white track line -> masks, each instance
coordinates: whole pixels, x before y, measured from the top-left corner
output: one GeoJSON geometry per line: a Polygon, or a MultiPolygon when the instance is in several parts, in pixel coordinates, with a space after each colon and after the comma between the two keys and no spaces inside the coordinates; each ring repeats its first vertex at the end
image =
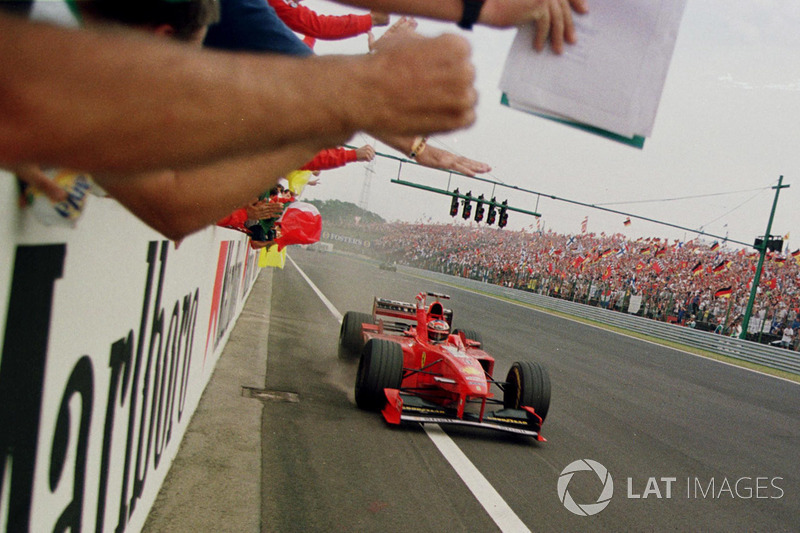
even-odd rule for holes
{"type": "Polygon", "coordinates": [[[530,531],[505,501],[456,444],[441,428],[438,424],[423,424],[424,430],[445,458],[451,465],[492,519],[503,532],[521,533],[530,531]]]}
{"type": "Polygon", "coordinates": [[[334,316],[340,324],[343,320],[343,316],[319,289],[293,260],[290,256],[287,255],[288,259],[322,301],[323,303],[334,316]]]}
{"type": "MultiPolygon", "coordinates": [[[[438,424],[423,424],[426,433],[440,452],[464,482],[481,505],[500,529],[505,533],[530,533],[530,531],[498,493],[451,438],[444,432],[438,424]]],[[[343,318],[341,314],[294,261],[289,256],[289,260],[334,316],[341,323],[343,318]]]]}

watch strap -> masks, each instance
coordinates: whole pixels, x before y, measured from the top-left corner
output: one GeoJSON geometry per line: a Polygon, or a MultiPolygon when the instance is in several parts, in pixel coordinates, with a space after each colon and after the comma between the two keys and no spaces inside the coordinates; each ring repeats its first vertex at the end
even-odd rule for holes
{"type": "Polygon", "coordinates": [[[479,17],[481,9],[484,3],[484,0],[462,0],[464,9],[461,20],[456,24],[460,27],[464,29],[470,30],[479,17]]]}

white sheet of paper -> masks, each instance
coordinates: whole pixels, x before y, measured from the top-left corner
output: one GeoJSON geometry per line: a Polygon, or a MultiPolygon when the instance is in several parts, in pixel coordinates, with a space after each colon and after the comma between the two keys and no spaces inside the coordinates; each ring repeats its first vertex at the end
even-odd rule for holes
{"type": "Polygon", "coordinates": [[[520,28],[510,50],[499,85],[513,106],[543,114],[564,117],[627,137],[635,135],[650,136],[653,127],[686,0],[615,0],[592,3],[588,15],[574,15],[578,44],[565,46],[565,52],[559,56],[549,50],[537,54],[532,48],[533,30],[531,26],[520,28]]]}

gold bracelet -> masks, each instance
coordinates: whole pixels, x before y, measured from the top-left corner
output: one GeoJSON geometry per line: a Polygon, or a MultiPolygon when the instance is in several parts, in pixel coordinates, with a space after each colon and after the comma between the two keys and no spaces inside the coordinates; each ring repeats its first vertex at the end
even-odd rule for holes
{"type": "Polygon", "coordinates": [[[428,138],[423,136],[417,136],[414,140],[409,156],[411,159],[415,159],[418,155],[422,153],[426,147],[428,138]]]}

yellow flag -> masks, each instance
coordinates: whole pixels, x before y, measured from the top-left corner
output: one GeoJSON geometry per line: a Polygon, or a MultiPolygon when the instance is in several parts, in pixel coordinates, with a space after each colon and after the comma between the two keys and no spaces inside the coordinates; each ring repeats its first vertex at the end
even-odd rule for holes
{"type": "Polygon", "coordinates": [[[258,266],[262,268],[267,267],[277,267],[283,269],[284,267],[287,252],[285,248],[279,251],[278,249],[278,245],[273,245],[268,248],[262,248],[260,251],[258,266]]]}
{"type": "Polygon", "coordinates": [[[290,191],[294,193],[296,196],[300,196],[304,188],[312,177],[312,171],[299,170],[297,171],[293,171],[286,175],[286,178],[288,182],[290,191]]]}

